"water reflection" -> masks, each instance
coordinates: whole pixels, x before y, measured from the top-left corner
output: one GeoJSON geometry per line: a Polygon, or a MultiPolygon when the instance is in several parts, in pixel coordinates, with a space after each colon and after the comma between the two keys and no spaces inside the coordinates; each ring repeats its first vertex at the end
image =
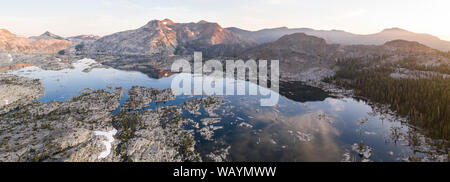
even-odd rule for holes
{"type": "MultiPolygon", "coordinates": [[[[207,155],[214,150],[229,148],[229,155],[227,159],[233,161],[399,161],[410,160],[419,158],[425,160],[444,160],[448,158],[444,150],[437,151],[426,137],[399,120],[390,113],[384,113],[372,107],[364,101],[351,98],[333,98],[320,89],[303,85],[299,82],[280,82],[280,89],[281,96],[278,104],[272,107],[260,107],[260,96],[226,96],[222,98],[228,102],[219,109],[214,117],[220,118],[220,123],[214,124],[223,128],[214,133],[212,140],[205,140],[199,135],[195,136],[198,143],[197,148],[207,162],[207,155]]],[[[10,73],[43,80],[46,94],[37,101],[46,102],[54,100],[59,101],[65,101],[74,96],[81,93],[85,88],[104,89],[112,89],[116,87],[121,87],[128,89],[135,85],[161,89],[170,87],[174,75],[157,79],[148,77],[145,73],[119,70],[111,68],[94,68],[89,72],[83,71],[92,64],[91,60],[85,60],[76,64],[74,69],[69,69],[57,71],[48,71],[33,67],[24,68],[10,73]]],[[[185,102],[199,97],[182,96],[164,105],[173,105],[181,106],[185,102]]],[[[199,123],[205,118],[212,117],[203,109],[199,117],[188,113],[183,116],[188,117],[199,123]]],[[[153,102],[147,109],[157,107],[153,102]]],[[[126,93],[122,103],[126,100],[126,93]]]]}
{"type": "Polygon", "coordinates": [[[242,132],[233,144],[239,146],[247,143],[248,147],[243,146],[234,148],[233,156],[237,161],[248,159],[252,161],[337,161],[341,160],[341,148],[336,139],[340,132],[332,125],[333,120],[323,117],[324,113],[320,111],[307,111],[301,114],[292,115],[285,115],[276,109],[270,111],[264,111],[260,114],[250,113],[245,113],[255,117],[251,123],[257,126],[254,131],[248,133],[242,132]],[[249,151],[253,155],[248,155],[249,151]],[[248,142],[242,142],[243,140],[248,142]]]}
{"type": "Polygon", "coordinates": [[[327,93],[321,89],[309,86],[304,84],[304,83],[297,81],[286,82],[284,81],[280,81],[280,94],[291,100],[299,102],[314,101],[322,101],[331,96],[327,93]]]}

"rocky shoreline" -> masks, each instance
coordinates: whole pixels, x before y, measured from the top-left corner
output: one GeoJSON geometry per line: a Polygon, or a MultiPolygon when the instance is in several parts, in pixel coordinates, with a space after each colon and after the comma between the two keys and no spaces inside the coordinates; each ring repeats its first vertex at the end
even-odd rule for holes
{"type": "Polygon", "coordinates": [[[43,95],[43,91],[44,89],[42,85],[39,80],[34,80],[13,75],[5,74],[0,74],[0,93],[2,93],[0,96],[0,114],[4,114],[12,110],[22,106],[27,105],[31,103],[38,98],[43,95]]]}
{"type": "MultiPolygon", "coordinates": [[[[156,107],[155,109],[141,110],[152,102],[166,102],[175,98],[170,89],[161,90],[136,86],[129,90],[129,97],[121,107],[119,100],[123,97],[124,88],[117,88],[113,91],[86,89],[79,95],[72,98],[66,102],[34,102],[41,94],[43,88],[38,80],[31,80],[11,75],[2,75],[2,83],[0,88],[9,88],[13,85],[23,89],[34,90],[13,102],[7,107],[3,107],[3,111],[0,117],[0,161],[85,161],[89,162],[102,161],[144,161],[148,162],[175,161],[203,161],[196,149],[196,140],[194,134],[201,132],[197,123],[187,118],[182,117],[184,109],[173,105],[156,107]],[[111,134],[113,141],[106,134],[116,130],[117,134],[111,134]],[[112,113],[120,108],[119,114],[112,113]],[[186,125],[198,131],[187,129],[186,125]],[[106,133],[100,136],[99,133],[106,133]]],[[[191,101],[199,107],[203,103],[208,109],[208,113],[213,113],[220,103],[213,99],[202,98],[198,101],[191,101]]],[[[205,128],[209,129],[209,123],[218,123],[217,118],[212,119],[204,118],[205,128]]],[[[215,127],[211,127],[209,138],[213,135],[215,127]]],[[[219,151],[214,158],[225,155],[219,151]]]]}
{"type": "Polygon", "coordinates": [[[45,70],[55,70],[68,69],[73,68],[72,63],[79,59],[74,59],[64,56],[59,56],[43,54],[27,54],[12,52],[0,52],[0,69],[2,73],[6,72],[9,70],[16,68],[16,69],[21,68],[20,65],[26,65],[22,67],[35,66],[45,70]]]}
{"type": "MultiPolygon", "coordinates": [[[[211,151],[198,151],[198,145],[200,141],[216,142],[215,132],[224,129],[224,124],[219,114],[227,111],[219,109],[227,102],[220,97],[191,98],[180,105],[169,105],[165,103],[176,99],[171,89],[159,89],[135,86],[128,90],[128,98],[123,99],[125,89],[109,87],[105,90],[88,89],[66,102],[35,102],[43,93],[44,89],[40,81],[2,73],[0,87],[0,99],[9,101],[0,104],[0,161],[84,161],[88,162],[103,161],[114,161],[118,162],[131,161],[137,162],[186,161],[227,161],[229,153],[230,146],[226,144],[211,151]],[[197,121],[185,116],[192,115],[197,121]]],[[[334,85],[318,81],[309,80],[301,83],[323,89],[327,93],[337,97],[352,96],[352,91],[340,89],[334,85]]],[[[87,73],[94,68],[100,68],[105,67],[100,63],[85,61],[87,73]]],[[[254,128],[252,124],[241,120],[234,125],[244,128],[254,128]]],[[[298,133],[292,133],[300,140],[309,141],[311,136],[298,133]]],[[[62,63],[71,66],[54,67],[45,69],[61,69],[73,67],[73,64],[62,63]]],[[[287,80],[282,78],[282,82],[287,80]]]]}
{"type": "MultiPolygon", "coordinates": [[[[10,92],[21,93],[26,90],[26,94],[19,94],[22,98],[15,98],[14,94],[3,94],[5,98],[12,101],[3,107],[0,117],[0,161],[87,161],[91,162],[100,161],[145,161],[149,162],[168,161],[226,161],[230,147],[219,148],[202,157],[195,147],[199,140],[213,141],[215,131],[223,128],[216,112],[225,102],[219,97],[205,97],[186,101],[180,106],[161,106],[154,109],[146,109],[153,102],[159,103],[174,100],[175,97],[170,89],[161,90],[139,86],[133,86],[128,92],[129,97],[121,106],[120,101],[123,96],[124,89],[117,87],[114,91],[86,89],[79,95],[72,98],[66,102],[35,102],[36,99],[43,95],[43,87],[39,80],[32,80],[12,75],[0,74],[2,78],[0,89],[4,89],[6,93],[10,92]],[[199,116],[203,115],[200,111],[205,112],[206,117],[197,122],[182,116],[184,112],[199,116]],[[98,133],[107,133],[117,130],[113,141],[105,135],[98,135],[98,133]],[[105,152],[109,150],[110,154],[105,156],[105,152]],[[121,110],[116,114],[112,113],[117,110],[121,110]],[[109,141],[109,145],[104,144],[109,141]]],[[[35,59],[34,65],[42,69],[60,70],[74,67],[75,62],[56,62],[60,60],[40,58],[35,59]]],[[[86,65],[87,72],[96,67],[102,67],[101,63],[93,64],[86,65]]]]}

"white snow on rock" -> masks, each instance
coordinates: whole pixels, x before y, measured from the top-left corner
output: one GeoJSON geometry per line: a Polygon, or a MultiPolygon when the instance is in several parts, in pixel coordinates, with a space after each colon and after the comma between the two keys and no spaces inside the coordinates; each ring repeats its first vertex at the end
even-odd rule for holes
{"type": "Polygon", "coordinates": [[[100,154],[98,158],[98,159],[102,159],[107,157],[111,152],[111,143],[114,142],[114,138],[113,136],[118,132],[116,131],[118,130],[114,129],[108,132],[98,131],[94,131],[94,134],[98,136],[105,136],[107,139],[107,141],[103,141],[104,146],[105,144],[106,150],[101,153],[100,154]]]}
{"type": "Polygon", "coordinates": [[[90,67],[96,64],[98,64],[95,60],[91,59],[90,59],[84,58],[86,59],[82,59],[77,61],[71,64],[75,67],[81,69],[85,69],[90,67]]]}
{"type": "Polygon", "coordinates": [[[13,58],[11,54],[8,54],[8,55],[10,62],[13,62],[13,58]]]}

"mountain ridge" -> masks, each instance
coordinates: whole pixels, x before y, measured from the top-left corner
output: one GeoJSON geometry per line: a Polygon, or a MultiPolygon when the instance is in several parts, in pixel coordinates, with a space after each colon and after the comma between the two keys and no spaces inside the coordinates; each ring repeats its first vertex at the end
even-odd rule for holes
{"type": "Polygon", "coordinates": [[[0,29],[0,51],[8,51],[19,52],[29,54],[55,54],[59,51],[67,48],[71,43],[70,41],[51,38],[50,35],[52,34],[43,34],[45,37],[40,37],[40,39],[36,39],[24,37],[16,35],[5,29],[0,29]]]}
{"type": "Polygon", "coordinates": [[[433,35],[421,33],[416,33],[396,27],[392,28],[387,28],[377,33],[362,35],[364,34],[355,34],[341,30],[317,30],[309,28],[293,28],[281,27],[266,29],[268,28],[255,31],[250,31],[234,27],[228,27],[227,29],[243,36],[247,36],[255,40],[259,43],[263,43],[272,42],[285,35],[296,33],[302,33],[326,39],[330,43],[348,45],[380,45],[393,40],[401,39],[409,41],[415,41],[436,49],[443,51],[450,51],[450,41],[443,40],[433,35]]]}
{"type": "Polygon", "coordinates": [[[47,31],[42,34],[38,36],[33,36],[29,37],[29,38],[37,40],[47,40],[52,39],[63,40],[67,40],[67,39],[63,37],[52,33],[48,31],[47,31]]]}
{"type": "Polygon", "coordinates": [[[198,49],[203,50],[205,49],[213,52],[218,51],[231,51],[252,44],[239,35],[222,28],[219,24],[203,21],[196,23],[176,23],[167,18],[163,20],[152,20],[143,26],[136,29],[119,32],[105,36],[95,41],[87,47],[86,51],[90,54],[110,54],[133,55],[146,55],[165,54],[169,55],[182,54],[189,54],[198,49]]]}
{"type": "Polygon", "coordinates": [[[295,33],[286,35],[273,42],[265,43],[245,50],[240,54],[241,58],[256,60],[279,60],[280,65],[280,70],[283,70],[282,77],[290,79],[306,78],[300,81],[318,80],[334,75],[335,66],[340,60],[359,59],[367,61],[374,60],[393,63],[409,57],[420,57],[427,58],[419,61],[426,64],[434,64],[442,62],[448,62],[446,57],[442,55],[441,51],[434,49],[415,41],[399,40],[395,40],[389,41],[381,45],[347,45],[328,43],[325,39],[303,33],[295,33]]]}

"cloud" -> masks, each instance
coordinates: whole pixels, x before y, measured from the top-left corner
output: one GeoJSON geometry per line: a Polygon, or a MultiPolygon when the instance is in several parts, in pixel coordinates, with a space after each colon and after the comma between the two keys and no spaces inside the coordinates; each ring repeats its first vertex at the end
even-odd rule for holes
{"type": "Polygon", "coordinates": [[[338,112],[343,111],[345,107],[343,103],[341,103],[343,102],[337,99],[327,99],[326,101],[334,111],[338,112]]]}

